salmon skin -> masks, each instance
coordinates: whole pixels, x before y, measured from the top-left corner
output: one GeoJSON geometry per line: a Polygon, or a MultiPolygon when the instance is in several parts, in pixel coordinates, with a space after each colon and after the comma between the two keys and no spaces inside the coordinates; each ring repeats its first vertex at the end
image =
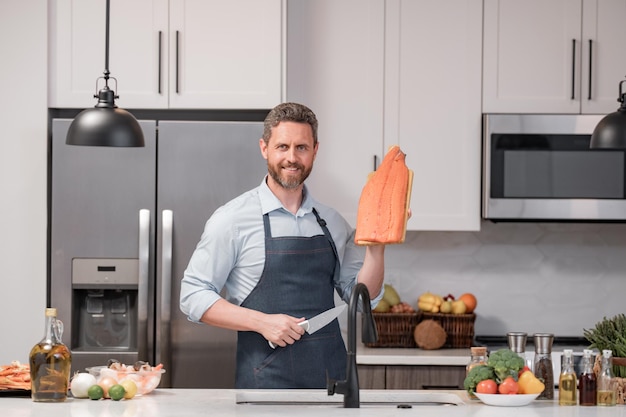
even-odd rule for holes
{"type": "Polygon", "coordinates": [[[390,147],[381,164],[376,171],[370,174],[361,194],[358,207],[355,240],[356,245],[389,244],[404,243],[413,177],[413,171],[406,166],[405,155],[397,144],[390,147]]]}

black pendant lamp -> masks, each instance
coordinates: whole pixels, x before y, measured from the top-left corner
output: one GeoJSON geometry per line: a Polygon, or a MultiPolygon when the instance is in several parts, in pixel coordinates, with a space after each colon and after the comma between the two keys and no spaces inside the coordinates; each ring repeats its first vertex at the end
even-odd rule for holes
{"type": "Polygon", "coordinates": [[[622,87],[626,80],[622,80],[619,84],[619,96],[617,101],[621,103],[620,108],[615,112],[609,114],[600,120],[598,124],[595,128],[591,137],[590,148],[595,149],[626,149],[626,93],[624,93],[622,87]]]}
{"type": "Polygon", "coordinates": [[[132,114],[125,110],[118,108],[114,101],[117,97],[114,91],[110,89],[108,84],[109,78],[115,79],[117,86],[117,80],[109,75],[109,36],[110,0],[106,0],[106,21],[105,62],[104,77],[98,77],[104,79],[105,85],[94,98],[99,99],[94,108],[84,110],[75,117],[69,128],[65,144],[71,145],[92,146],[129,147],[145,147],[143,133],[138,122],[132,114]]]}

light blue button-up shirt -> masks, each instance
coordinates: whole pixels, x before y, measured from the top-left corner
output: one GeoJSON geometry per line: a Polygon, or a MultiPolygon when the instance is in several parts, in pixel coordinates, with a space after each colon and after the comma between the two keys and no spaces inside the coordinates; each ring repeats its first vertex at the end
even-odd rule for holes
{"type": "MultiPolygon", "coordinates": [[[[264,270],[265,254],[263,215],[269,213],[272,237],[297,236],[307,237],[324,234],[312,211],[313,207],[325,221],[335,243],[340,261],[340,273],[335,283],[335,288],[342,299],[348,302],[364,257],[365,249],[354,244],[354,231],[349,224],[337,211],[314,200],[305,186],[302,204],[296,214],[289,212],[271,191],[264,180],[260,186],[241,195],[218,209],[206,223],[201,239],[192,256],[181,283],[180,308],[191,321],[198,322],[206,310],[221,298],[220,293],[225,287],[228,301],[240,305],[256,286],[264,270]]],[[[383,290],[372,302],[373,307],[382,297],[383,290]]]]}

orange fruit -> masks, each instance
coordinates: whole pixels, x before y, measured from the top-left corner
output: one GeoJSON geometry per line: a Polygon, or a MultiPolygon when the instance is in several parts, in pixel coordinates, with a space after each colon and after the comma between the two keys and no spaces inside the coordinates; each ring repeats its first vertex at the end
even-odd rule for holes
{"type": "Polygon", "coordinates": [[[456,299],[458,300],[462,300],[466,306],[466,313],[468,314],[473,312],[477,306],[477,300],[475,296],[473,294],[469,293],[465,293],[463,294],[456,299]]]}

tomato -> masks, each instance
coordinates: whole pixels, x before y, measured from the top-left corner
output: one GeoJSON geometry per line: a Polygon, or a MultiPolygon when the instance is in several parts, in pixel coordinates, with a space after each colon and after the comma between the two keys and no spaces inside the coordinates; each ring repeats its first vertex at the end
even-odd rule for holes
{"type": "Polygon", "coordinates": [[[498,387],[496,382],[490,379],[486,379],[486,380],[481,381],[477,384],[476,388],[476,392],[480,393],[489,394],[496,394],[498,389],[498,387]]]}
{"type": "Polygon", "coordinates": [[[509,376],[500,384],[498,388],[498,392],[501,394],[517,394],[519,390],[519,386],[517,382],[512,378],[514,377],[509,376]]]}
{"type": "Polygon", "coordinates": [[[531,370],[528,366],[524,366],[523,369],[518,372],[518,380],[520,376],[526,371],[531,371],[531,370]]]}

